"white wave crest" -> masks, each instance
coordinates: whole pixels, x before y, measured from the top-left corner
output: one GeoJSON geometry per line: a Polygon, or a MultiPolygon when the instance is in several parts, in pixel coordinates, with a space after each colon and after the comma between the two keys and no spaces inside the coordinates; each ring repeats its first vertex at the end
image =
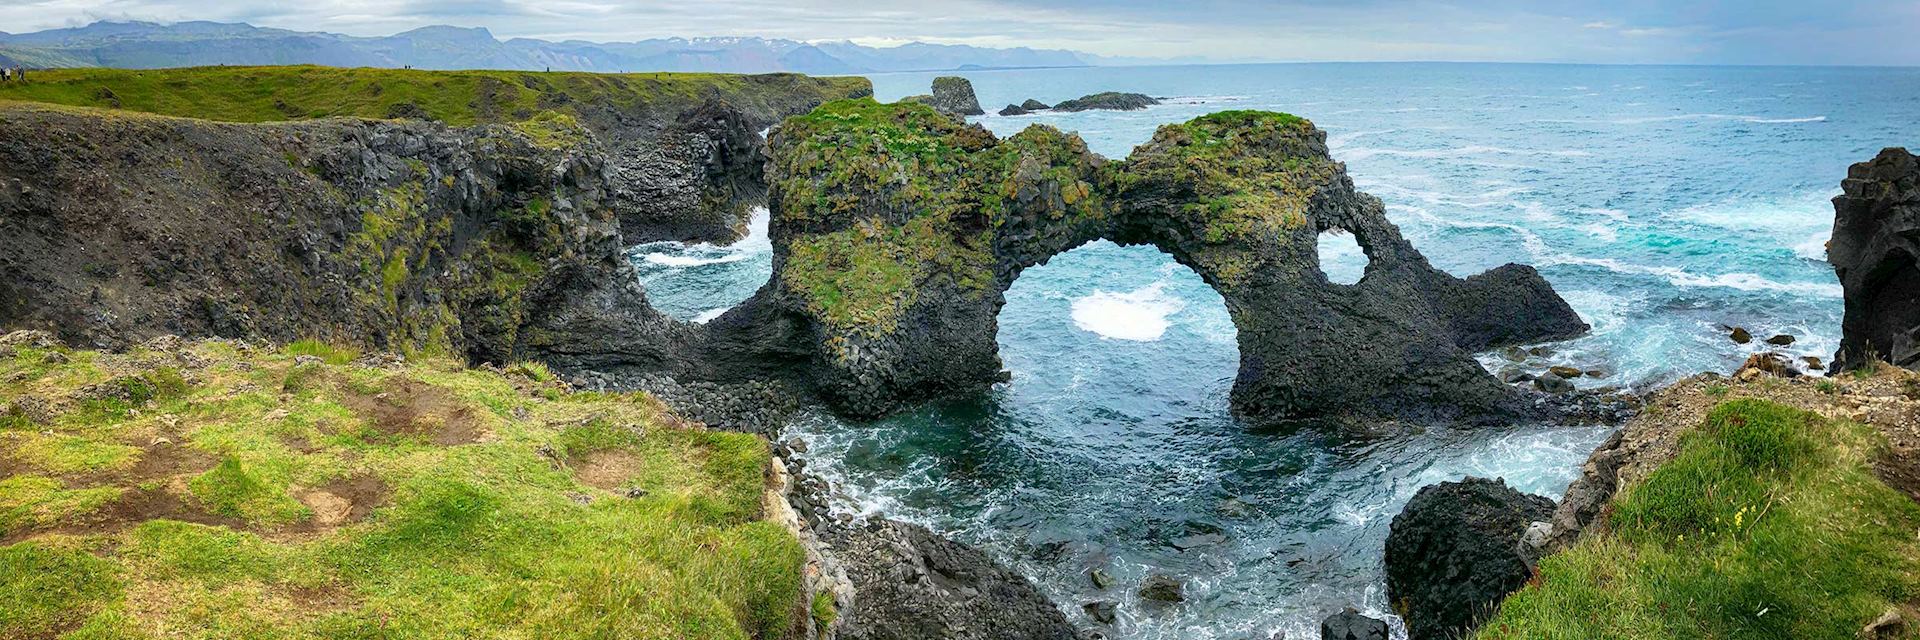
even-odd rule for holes
{"type": "Polygon", "coordinates": [[[1790,124],[1824,122],[1828,119],[1825,115],[1807,117],[1787,118],[1770,118],[1762,116],[1708,113],[1698,113],[1609,120],[1610,123],[1627,125],[1688,120],[1727,120],[1759,124],[1790,124]]]}
{"type": "Polygon", "coordinates": [[[1110,339],[1137,341],[1155,341],[1161,338],[1170,325],[1168,317],[1184,308],[1186,302],[1166,292],[1164,282],[1157,282],[1151,285],[1125,293],[1118,293],[1096,290],[1091,294],[1074,300],[1071,306],[1071,315],[1076,327],[1110,339]]]}
{"type": "Polygon", "coordinates": [[[1343,152],[1344,159],[1349,161],[1363,159],[1376,156],[1387,156],[1429,159],[1458,158],[1487,155],[1568,157],[1578,157],[1591,156],[1589,152],[1577,150],[1540,150],[1518,149],[1481,145],[1470,145],[1453,148],[1424,150],[1415,150],[1363,147],[1350,149],[1343,152]]]}

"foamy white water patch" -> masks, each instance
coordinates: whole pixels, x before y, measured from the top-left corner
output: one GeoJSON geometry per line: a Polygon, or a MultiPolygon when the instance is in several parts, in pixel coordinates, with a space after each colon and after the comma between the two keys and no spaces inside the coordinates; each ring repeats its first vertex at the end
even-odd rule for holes
{"type": "Polygon", "coordinates": [[[723,315],[729,308],[724,307],[709,310],[701,313],[691,320],[694,324],[704,324],[723,315]]]}
{"type": "Polygon", "coordinates": [[[1185,308],[1184,301],[1166,292],[1164,280],[1129,292],[1117,293],[1096,289],[1092,294],[1075,299],[1071,306],[1071,317],[1078,328],[1111,339],[1138,341],[1155,341],[1161,339],[1170,325],[1169,316],[1185,308]]]}
{"type": "Polygon", "coordinates": [[[1417,150],[1361,147],[1344,150],[1342,159],[1348,161],[1359,160],[1377,156],[1387,156],[1426,159],[1464,158],[1487,155],[1508,156],[1581,157],[1592,156],[1590,152],[1578,150],[1543,150],[1517,149],[1484,145],[1470,145],[1466,146],[1440,149],[1417,150]]]}

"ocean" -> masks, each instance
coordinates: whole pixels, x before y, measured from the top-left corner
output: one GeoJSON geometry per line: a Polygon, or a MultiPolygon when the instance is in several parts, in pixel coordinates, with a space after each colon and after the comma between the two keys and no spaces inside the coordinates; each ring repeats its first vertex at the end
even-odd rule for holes
{"type": "MultiPolygon", "coordinates": [[[[1489,370],[1569,365],[1605,373],[1578,386],[1646,389],[1701,371],[1729,372],[1764,343],[1732,343],[1724,326],[1795,337],[1788,354],[1829,359],[1838,342],[1842,292],[1823,252],[1845,168],[1885,147],[1920,141],[1920,68],[1683,67],[1394,63],[1097,68],[966,72],[987,111],[1032,97],[1049,103],[1100,91],[1134,91],[1167,98],[1149,110],[973,118],[1002,137],[1037,123],[1079,133],[1097,153],[1119,159],[1163,125],[1224,109],[1279,110],[1306,117],[1328,133],[1329,146],[1361,189],[1385,201],[1390,219],[1438,267],[1462,277],[1512,261],[1537,266],[1594,330],[1521,364],[1483,353],[1489,370]]],[[[849,423],[819,411],[804,414],[788,431],[810,443],[809,463],[846,494],[838,508],[917,522],[973,544],[1031,578],[1076,621],[1092,626],[1078,605],[1100,599],[1119,604],[1120,620],[1104,633],[1115,639],[1316,638],[1319,619],[1348,605],[1386,616],[1381,549],[1393,514],[1423,485],[1466,476],[1501,477],[1518,489],[1557,498],[1607,429],[1530,424],[1474,429],[1443,426],[1378,438],[1256,431],[1231,419],[1227,398],[1239,357],[1224,303],[1194,273],[1154,249],[1096,242],[1026,271],[1007,293],[998,342],[1012,380],[979,397],[937,403],[873,423],[849,423]],[[1188,601],[1172,608],[1145,607],[1132,593],[1150,572],[1184,579],[1188,601]],[[1097,566],[1119,579],[1103,592],[1086,577],[1097,566]]],[[[656,306],[677,317],[702,322],[750,295],[771,275],[763,212],[751,238],[727,247],[654,242],[629,251],[656,306]]],[[[1322,260],[1334,280],[1356,280],[1366,260],[1348,237],[1323,237],[1322,260]]],[[[926,93],[936,73],[872,75],[878,99],[926,93]]]]}

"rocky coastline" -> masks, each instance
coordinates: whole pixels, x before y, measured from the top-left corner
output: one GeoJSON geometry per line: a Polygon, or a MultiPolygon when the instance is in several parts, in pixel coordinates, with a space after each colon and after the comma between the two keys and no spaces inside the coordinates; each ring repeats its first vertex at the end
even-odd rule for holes
{"type": "MultiPolygon", "coordinates": [[[[974,549],[913,524],[833,512],[830,485],[807,469],[804,442],[780,442],[780,426],[812,402],[857,417],[880,416],[914,402],[977,391],[1002,379],[994,318],[1019,272],[1094,239],[1158,247],[1197,272],[1226,299],[1242,344],[1232,408],[1250,424],[1342,428],[1538,418],[1625,424],[1591,458],[1558,504],[1481,478],[1426,487],[1396,520],[1385,551],[1389,590],[1416,640],[1466,634],[1536,574],[1536,563],[1600,528],[1615,496],[1675,456],[1682,434],[1727,397],[1761,397],[1877,427],[1891,443],[1875,469],[1887,483],[1920,499],[1920,400],[1912,373],[1817,381],[1764,357],[1732,375],[1694,377],[1641,398],[1613,392],[1564,393],[1581,370],[1489,375],[1472,354],[1575,337],[1589,328],[1532,267],[1511,264],[1463,279],[1433,268],[1328,153],[1325,133],[1291,114],[1225,112],[1166,127],[1123,160],[1098,157],[1077,137],[1042,126],[1002,139],[957,117],[983,113],[965,78],[937,79],[931,96],[889,104],[773,91],[743,100],[708,99],[667,114],[584,108],[579,118],[454,126],[417,117],[244,124],[22,103],[0,105],[0,328],[48,330],[70,343],[113,351],[170,334],[288,342],[315,338],[404,353],[451,356],[474,365],[542,361],[580,390],[644,390],[690,421],[765,437],[774,454],[764,512],[802,542],[808,623],[793,638],[1088,638],[1026,579],[974,549]],[[654,312],[621,248],[641,240],[730,241],[746,206],[765,200],[773,213],[774,278],[752,298],[703,327],[654,312]],[[1329,283],[1313,246],[1321,232],[1353,233],[1371,262],[1355,285],[1329,283]]],[[[1914,365],[1915,216],[1920,166],[1902,149],[1853,168],[1837,205],[1832,260],[1847,291],[1847,325],[1834,372],[1914,365]]],[[[1030,100],[1007,111],[1145,108],[1155,100],[1138,94],[1100,94],[1049,106],[1030,100]]],[[[1328,617],[1324,637],[1384,639],[1385,625],[1348,610],[1328,617]]]]}

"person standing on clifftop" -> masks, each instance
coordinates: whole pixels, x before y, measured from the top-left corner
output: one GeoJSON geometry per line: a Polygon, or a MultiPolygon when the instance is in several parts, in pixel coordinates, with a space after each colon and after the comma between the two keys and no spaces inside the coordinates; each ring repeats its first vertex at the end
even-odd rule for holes
{"type": "Polygon", "coordinates": [[[0,82],[10,82],[12,79],[12,71],[9,67],[4,69],[0,69],[0,82]]]}

